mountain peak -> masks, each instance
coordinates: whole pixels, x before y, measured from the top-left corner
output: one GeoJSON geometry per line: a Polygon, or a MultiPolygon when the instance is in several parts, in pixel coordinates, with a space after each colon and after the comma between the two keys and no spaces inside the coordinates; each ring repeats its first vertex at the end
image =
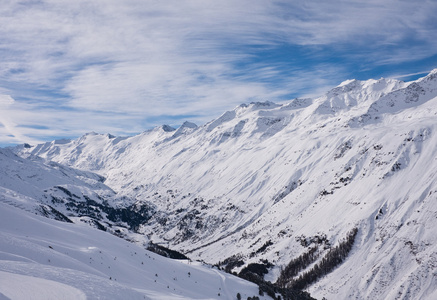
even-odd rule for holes
{"type": "Polygon", "coordinates": [[[432,70],[424,77],[420,78],[415,82],[429,82],[434,81],[437,77],[437,68],[432,70]]]}
{"type": "Polygon", "coordinates": [[[194,123],[187,121],[186,121],[179,127],[182,128],[197,128],[198,126],[194,123]]]}
{"type": "Polygon", "coordinates": [[[249,106],[250,107],[256,109],[271,108],[275,108],[280,106],[280,105],[270,101],[266,101],[262,102],[251,102],[249,106]]]}
{"type": "Polygon", "coordinates": [[[195,131],[198,127],[196,124],[188,121],[185,121],[175,132],[170,139],[173,139],[179,137],[183,135],[187,135],[195,131]]]}
{"type": "Polygon", "coordinates": [[[168,125],[165,124],[159,127],[159,128],[165,132],[171,132],[176,130],[176,129],[168,125]]]}
{"type": "Polygon", "coordinates": [[[346,80],[340,83],[337,87],[341,87],[351,84],[355,82],[357,82],[357,80],[355,79],[350,79],[346,80]]]}
{"type": "Polygon", "coordinates": [[[260,101],[251,102],[250,104],[254,106],[260,107],[264,107],[275,106],[276,104],[274,102],[270,101],[267,100],[267,101],[260,102],[260,101]]]}

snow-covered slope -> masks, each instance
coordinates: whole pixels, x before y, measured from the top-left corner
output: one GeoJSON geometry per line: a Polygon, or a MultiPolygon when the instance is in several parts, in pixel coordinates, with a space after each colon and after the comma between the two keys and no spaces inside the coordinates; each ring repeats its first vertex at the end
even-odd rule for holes
{"type": "MultiPolygon", "coordinates": [[[[145,250],[141,247],[109,234],[90,227],[82,223],[74,224],[56,221],[35,215],[0,201],[0,299],[169,299],[236,299],[237,292],[243,297],[258,295],[258,286],[241,279],[195,262],[170,260],[145,250]]],[[[15,197],[15,202],[27,203],[31,201],[25,198],[15,197]]],[[[271,299],[265,296],[260,299],[271,299]]]]}
{"type": "Polygon", "coordinates": [[[16,206],[27,211],[65,222],[81,221],[94,227],[124,237],[128,232],[130,238],[142,243],[148,242],[148,238],[143,235],[136,235],[132,233],[138,225],[139,220],[144,221],[154,208],[147,205],[140,205],[135,202],[130,206],[126,207],[125,202],[130,202],[124,197],[120,197],[111,189],[103,183],[104,177],[91,172],[79,170],[53,162],[46,162],[35,156],[31,156],[26,159],[21,158],[8,149],[0,149],[0,201],[16,206]],[[16,199],[28,199],[24,202],[16,201],[16,199]],[[129,217],[129,224],[125,221],[129,217]]]}
{"type": "MultiPolygon", "coordinates": [[[[164,242],[196,259],[217,263],[231,257],[247,264],[267,260],[275,265],[266,277],[273,282],[278,278],[281,266],[316,246],[319,260],[354,228],[359,229],[353,247],[346,261],[308,289],[313,296],[341,299],[432,299],[436,297],[437,238],[433,231],[437,224],[437,69],[427,76],[413,82],[390,80],[347,81],[317,99],[296,99],[283,106],[272,102],[243,104],[201,127],[187,122],[176,131],[166,125],[133,137],[120,138],[92,133],[75,140],[53,142],[35,146],[27,145],[14,150],[24,158],[31,154],[60,164],[98,173],[106,178],[105,184],[115,191],[119,198],[123,196],[125,206],[141,203],[155,206],[152,216],[139,226],[137,232],[146,235],[156,242],[164,242]]],[[[239,271],[242,266],[232,269],[239,271]]]]}

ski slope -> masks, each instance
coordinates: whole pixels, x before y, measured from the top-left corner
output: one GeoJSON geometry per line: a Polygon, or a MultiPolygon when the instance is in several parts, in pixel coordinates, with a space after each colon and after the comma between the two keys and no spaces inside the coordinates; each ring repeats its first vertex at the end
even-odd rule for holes
{"type": "MultiPolygon", "coordinates": [[[[105,232],[90,227],[82,223],[74,224],[56,221],[36,215],[4,202],[0,202],[0,299],[164,299],[235,299],[238,292],[244,297],[258,295],[258,287],[241,279],[196,262],[170,260],[150,252],[139,246],[105,232]]],[[[265,296],[260,299],[271,299],[265,296]]]]}

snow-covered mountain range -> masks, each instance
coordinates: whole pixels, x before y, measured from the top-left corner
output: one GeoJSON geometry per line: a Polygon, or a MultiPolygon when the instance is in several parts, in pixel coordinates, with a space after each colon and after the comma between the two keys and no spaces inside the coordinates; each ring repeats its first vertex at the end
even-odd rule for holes
{"type": "Polygon", "coordinates": [[[263,279],[286,286],[298,286],[299,277],[319,269],[325,259],[354,232],[353,245],[339,264],[304,287],[314,298],[341,299],[437,299],[437,236],[435,232],[437,219],[437,69],[426,76],[410,83],[389,79],[359,81],[349,79],[319,98],[295,99],[286,104],[277,104],[270,102],[243,104],[202,126],[187,122],[177,129],[165,125],[132,137],[115,137],[108,134],[89,133],[76,140],[62,140],[1,150],[1,200],[19,205],[13,198],[25,199],[35,207],[26,209],[57,219],[65,217],[74,222],[80,220],[142,245],[150,241],[181,252],[193,259],[218,265],[232,272],[242,272],[251,264],[264,265],[268,270],[263,279]],[[282,273],[293,261],[305,257],[312,257],[286,279],[282,273]]]}

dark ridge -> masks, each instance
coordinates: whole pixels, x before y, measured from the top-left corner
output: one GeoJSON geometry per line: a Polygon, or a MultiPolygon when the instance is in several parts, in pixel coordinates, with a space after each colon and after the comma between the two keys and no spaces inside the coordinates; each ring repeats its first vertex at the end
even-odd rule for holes
{"type": "Polygon", "coordinates": [[[45,217],[50,218],[51,215],[55,220],[70,223],[74,223],[70,219],[60,212],[51,206],[49,205],[40,205],[40,211],[45,217]]]}

